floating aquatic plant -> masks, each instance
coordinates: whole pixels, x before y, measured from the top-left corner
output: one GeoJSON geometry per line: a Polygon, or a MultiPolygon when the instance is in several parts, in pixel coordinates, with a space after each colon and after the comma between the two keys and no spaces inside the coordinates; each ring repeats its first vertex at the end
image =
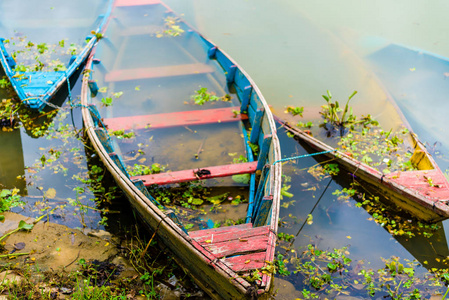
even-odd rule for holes
{"type": "Polygon", "coordinates": [[[227,102],[230,101],[230,97],[231,96],[227,95],[220,97],[216,96],[213,92],[208,92],[208,89],[202,86],[199,90],[195,91],[195,95],[191,96],[191,98],[194,102],[194,104],[201,105],[203,105],[208,102],[223,101],[227,102]]]}

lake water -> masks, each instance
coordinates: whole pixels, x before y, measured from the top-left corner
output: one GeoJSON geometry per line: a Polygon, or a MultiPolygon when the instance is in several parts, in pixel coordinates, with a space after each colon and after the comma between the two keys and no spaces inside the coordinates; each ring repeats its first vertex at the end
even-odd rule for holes
{"type": "MultiPolygon", "coordinates": [[[[449,167],[448,157],[449,139],[445,133],[445,112],[449,110],[446,91],[448,67],[443,59],[430,63],[420,51],[414,52],[408,48],[425,50],[449,58],[449,42],[445,37],[448,1],[434,1],[431,6],[427,1],[339,1],[338,6],[334,1],[260,0],[166,0],[167,4],[237,61],[253,77],[276,115],[286,119],[290,117],[283,112],[288,105],[305,107],[304,120],[317,120],[323,100],[321,96],[329,89],[337,99],[345,100],[355,89],[358,93],[351,102],[356,115],[372,114],[385,129],[397,128],[402,122],[389,98],[393,98],[420,139],[436,150],[436,158],[443,172],[449,167]],[[391,44],[401,45],[395,55],[385,50],[391,44]]],[[[290,177],[292,198],[284,197],[284,201],[292,204],[281,209],[281,218],[285,222],[280,231],[296,236],[291,247],[300,253],[311,243],[324,250],[347,247],[352,261],[363,261],[374,269],[384,268],[385,264],[381,258],[389,259],[393,256],[418,261],[422,266],[417,269],[423,272],[427,267],[446,267],[443,261],[449,254],[445,229],[449,222],[440,223],[440,229],[428,238],[419,230],[413,238],[394,236],[372,219],[373,212],[357,206],[354,199],[337,199],[334,190],[349,187],[350,180],[346,177],[317,179],[306,171],[318,162],[311,157],[284,165],[284,174],[290,177]],[[314,219],[303,225],[309,214],[314,219]]],[[[87,157],[92,155],[70,129],[82,129],[80,112],[67,110],[59,113],[54,119],[56,125],[45,130],[54,138],[34,137],[25,129],[1,133],[0,183],[7,188],[19,187],[27,205],[18,212],[35,217],[55,208],[51,220],[74,227],[103,228],[101,220],[107,216],[111,229],[127,217],[119,214],[101,214],[98,210],[88,209],[94,205],[95,193],[87,189],[93,185],[89,175],[87,157]],[[75,191],[74,187],[82,187],[85,191],[75,191]]],[[[51,33],[45,38],[16,24],[23,20],[15,0],[0,3],[0,32],[3,37],[17,37],[25,35],[37,43],[54,43],[66,37],[80,44],[79,33],[88,34],[89,26],[72,32],[64,31],[59,36],[51,33]]],[[[96,12],[101,6],[102,1],[92,1],[92,8],[84,10],[82,4],[68,8],[71,1],[64,3],[48,0],[45,4],[33,9],[36,17],[55,12],[64,19],[69,11],[96,12]]],[[[299,272],[279,279],[278,283],[290,282],[290,289],[282,288],[278,297],[287,299],[304,297],[299,291],[306,287],[299,272]]],[[[279,129],[283,156],[288,157],[307,153],[305,149],[279,129]]],[[[350,295],[357,297],[367,297],[365,292],[352,288],[350,295]]],[[[82,14],[91,23],[95,22],[96,13],[82,14]]],[[[78,84],[72,92],[75,98],[81,90],[78,84]]],[[[384,214],[395,215],[395,211],[390,209],[384,214]]],[[[287,251],[279,247],[280,254],[287,251]]]]}

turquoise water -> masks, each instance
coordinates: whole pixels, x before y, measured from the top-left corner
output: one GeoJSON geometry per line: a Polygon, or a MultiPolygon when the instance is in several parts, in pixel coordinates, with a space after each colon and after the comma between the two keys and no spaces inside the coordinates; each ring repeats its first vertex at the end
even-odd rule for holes
{"type": "MultiPolygon", "coordinates": [[[[396,69],[394,63],[381,56],[376,62],[371,59],[380,50],[393,43],[408,47],[423,49],[444,56],[449,56],[449,41],[444,40],[447,2],[439,1],[430,5],[425,1],[387,1],[339,1],[338,5],[331,1],[205,0],[171,0],[166,3],[237,61],[252,77],[277,115],[288,119],[284,112],[286,105],[305,106],[304,119],[316,119],[323,101],[321,95],[330,89],[336,98],[344,99],[357,89],[358,93],[352,103],[356,114],[372,114],[386,128],[397,127],[402,121],[387,97],[395,95],[405,117],[423,141],[436,146],[441,154],[437,159],[442,170],[448,169],[447,154],[449,139],[444,135],[446,99],[444,92],[445,69],[438,69],[440,81],[426,81],[426,85],[420,84],[432,70],[425,65],[411,64],[394,79],[386,76],[396,69]],[[401,81],[400,90],[394,91],[384,82],[385,78],[401,81]]],[[[309,158],[284,165],[284,173],[291,178],[291,198],[284,197],[284,203],[292,201],[291,206],[281,208],[281,219],[286,222],[280,231],[296,236],[292,246],[300,254],[310,242],[324,250],[347,247],[353,261],[364,261],[374,269],[382,268],[386,264],[380,259],[396,256],[402,259],[417,259],[424,267],[445,266],[439,262],[449,254],[445,233],[446,221],[432,237],[396,238],[374,221],[366,210],[356,206],[355,199],[339,200],[333,192],[349,185],[347,176],[317,180],[306,170],[317,163],[315,159],[309,158]],[[314,221],[302,226],[310,213],[314,221]]],[[[77,203],[92,207],[93,191],[80,195],[72,189],[78,186],[88,189],[89,183],[78,178],[87,179],[87,156],[95,155],[84,150],[84,144],[71,134],[66,142],[67,132],[58,129],[65,125],[81,129],[80,111],[74,110],[72,116],[70,111],[61,111],[55,119],[57,125],[50,130],[56,139],[34,138],[25,129],[2,133],[1,153],[8,153],[8,158],[0,159],[1,183],[6,188],[18,187],[27,204],[21,213],[36,216],[49,209],[60,206],[51,220],[77,227],[104,228],[99,222],[104,215],[95,210],[81,208],[77,203]],[[43,154],[48,160],[55,151],[61,151],[61,158],[41,169],[43,154]],[[56,195],[46,202],[43,196],[50,189],[55,189],[56,195]]],[[[299,291],[306,288],[299,273],[284,277],[278,276],[277,284],[289,284],[289,289],[281,288],[277,298],[291,299],[303,296],[299,291]]],[[[305,149],[279,129],[283,156],[292,156],[307,153],[305,149]]],[[[14,22],[22,20],[16,9],[11,20],[3,16],[0,31],[4,36],[23,36],[26,29],[17,30],[14,22]]],[[[61,11],[61,16],[68,12],[66,5],[55,1],[48,1],[35,16],[45,15],[50,11],[61,11]]],[[[144,100],[156,113],[171,108],[150,100],[160,96],[156,89],[144,100]]],[[[77,34],[65,31],[55,36],[52,42],[71,36],[75,41],[80,40],[77,34]]],[[[4,15],[15,8],[11,1],[4,1],[1,11],[4,15]]],[[[350,296],[367,297],[363,290],[356,292],[350,296]]],[[[42,36],[31,30],[29,36],[39,40],[42,36]]],[[[121,219],[109,214],[110,221],[119,223],[121,219]]],[[[79,84],[73,91],[74,99],[80,93],[79,84]]],[[[198,139],[189,153],[196,150],[202,139],[198,139]]],[[[94,23],[96,14],[91,13],[86,16],[94,23]]],[[[136,55],[144,51],[140,48],[135,48],[136,55]]],[[[104,64],[115,64],[113,59],[104,64]]],[[[82,34],[89,31],[86,25],[82,34]]],[[[73,11],[84,9],[81,5],[73,11]]],[[[157,150],[163,154],[163,147],[157,150]]],[[[394,208],[389,213],[395,215],[394,208]]]]}

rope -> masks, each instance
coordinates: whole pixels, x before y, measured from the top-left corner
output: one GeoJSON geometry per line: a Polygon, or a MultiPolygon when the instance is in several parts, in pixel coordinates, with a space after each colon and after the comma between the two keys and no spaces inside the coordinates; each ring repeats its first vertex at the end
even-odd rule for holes
{"type": "Polygon", "coordinates": [[[338,150],[334,149],[332,150],[324,151],[315,153],[307,154],[293,157],[285,158],[275,161],[272,165],[274,166],[276,163],[293,160],[302,158],[314,156],[328,153],[332,152],[336,152],[338,150]]]}

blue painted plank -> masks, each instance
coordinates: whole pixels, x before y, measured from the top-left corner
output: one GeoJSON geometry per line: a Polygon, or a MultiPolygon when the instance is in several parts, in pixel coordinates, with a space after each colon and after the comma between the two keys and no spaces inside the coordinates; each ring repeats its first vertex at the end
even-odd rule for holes
{"type": "Polygon", "coordinates": [[[256,216],[253,226],[256,227],[266,225],[267,221],[269,214],[270,216],[273,199],[273,197],[271,196],[264,196],[262,200],[261,204],[256,216]]]}
{"type": "Polygon", "coordinates": [[[266,163],[266,161],[267,161],[270,148],[272,139],[272,135],[271,134],[267,134],[269,135],[264,136],[264,139],[262,145],[259,145],[259,152],[258,161],[257,170],[262,170],[262,169],[266,163]]]}
{"type": "Polygon", "coordinates": [[[259,109],[264,107],[259,97],[259,96],[255,90],[253,90],[250,97],[250,101],[249,105],[255,110],[259,109]]]}
{"type": "Polygon", "coordinates": [[[250,97],[252,90],[252,86],[250,85],[243,88],[244,89],[236,88],[238,96],[241,102],[241,112],[249,111],[248,110],[249,102],[250,101],[250,97]]]}
{"type": "Polygon", "coordinates": [[[111,143],[110,137],[106,130],[105,130],[102,128],[95,128],[95,132],[101,143],[108,153],[113,153],[114,151],[113,147],[111,143]]]}
{"type": "Polygon", "coordinates": [[[229,69],[226,74],[226,79],[227,83],[231,83],[234,82],[235,74],[236,74],[236,70],[238,69],[236,65],[231,65],[229,69]]]}
{"type": "Polygon", "coordinates": [[[113,153],[109,153],[109,155],[110,157],[123,173],[128,177],[129,177],[129,175],[124,164],[123,163],[121,159],[116,153],[112,152],[113,153]]]}
{"type": "Polygon", "coordinates": [[[253,209],[251,217],[252,217],[252,221],[254,221],[260,206],[262,198],[264,197],[265,192],[265,188],[270,170],[270,166],[266,166],[268,167],[263,168],[262,173],[260,177],[259,182],[256,193],[255,193],[253,209]]]}
{"type": "Polygon", "coordinates": [[[215,55],[216,60],[217,60],[224,70],[226,74],[227,73],[228,73],[233,65],[235,64],[227,57],[218,49],[217,48],[215,55]]]}
{"type": "Polygon", "coordinates": [[[142,180],[138,179],[133,179],[132,181],[135,186],[154,204],[160,208],[163,208],[163,206],[149,193],[142,180]]]}
{"type": "Polygon", "coordinates": [[[164,213],[176,224],[186,233],[188,234],[187,230],[185,229],[183,225],[179,220],[175,213],[173,211],[169,210],[164,213]]]}
{"type": "Polygon", "coordinates": [[[257,144],[258,143],[258,139],[261,132],[261,125],[264,113],[264,109],[262,108],[261,108],[257,110],[255,115],[253,119],[250,118],[250,121],[252,126],[250,138],[250,142],[253,144],[257,144]]]}
{"type": "Polygon", "coordinates": [[[236,89],[240,89],[241,90],[247,87],[247,86],[251,86],[251,84],[247,77],[246,77],[240,69],[237,69],[236,72],[234,79],[234,82],[236,89]]]}
{"type": "MultiPolygon", "coordinates": [[[[247,214],[245,222],[247,223],[251,222],[251,218],[254,208],[255,187],[256,181],[256,176],[254,172],[250,177],[249,197],[248,202],[249,202],[247,210],[247,214]]],[[[247,156],[247,158],[249,162],[253,162],[254,160],[254,156],[251,147],[249,146],[248,133],[242,123],[241,125],[242,133],[243,133],[246,150],[247,156]]]]}

